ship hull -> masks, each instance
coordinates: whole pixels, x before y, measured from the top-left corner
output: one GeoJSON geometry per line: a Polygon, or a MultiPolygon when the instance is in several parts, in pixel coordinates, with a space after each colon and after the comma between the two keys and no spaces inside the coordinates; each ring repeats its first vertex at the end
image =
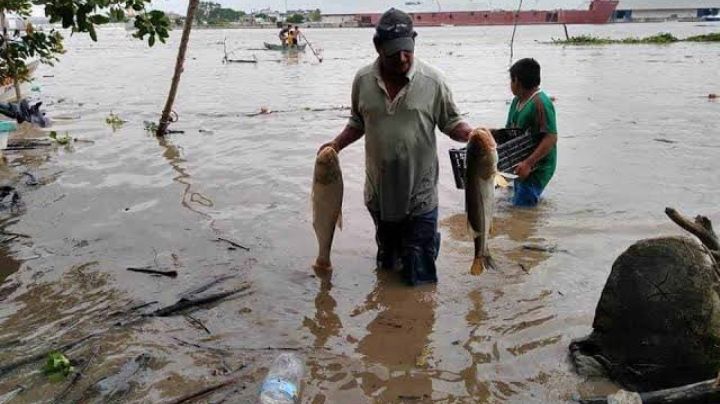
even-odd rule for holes
{"type": "MultiPolygon", "coordinates": [[[[508,10],[478,11],[428,12],[410,13],[415,26],[468,26],[491,25],[504,25],[561,24],[602,24],[610,22],[619,1],[612,0],[593,0],[587,10],[530,10],[517,12],[508,10]]],[[[375,26],[382,14],[361,14],[357,16],[360,26],[375,26]]]]}

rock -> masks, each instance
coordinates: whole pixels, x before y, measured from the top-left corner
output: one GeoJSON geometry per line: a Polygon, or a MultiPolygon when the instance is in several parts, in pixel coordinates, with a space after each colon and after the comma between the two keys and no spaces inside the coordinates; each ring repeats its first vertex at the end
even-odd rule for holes
{"type": "Polygon", "coordinates": [[[596,309],[593,331],[589,337],[572,343],[570,347],[572,357],[579,371],[589,367],[595,373],[596,367],[587,365],[595,362],[601,364],[611,378],[632,390],[645,391],[679,386],[715,377],[720,366],[720,278],[717,265],[708,249],[692,239],[681,237],[666,237],[639,241],[622,254],[615,262],[596,309]]]}
{"type": "Polygon", "coordinates": [[[607,404],[643,404],[641,397],[638,393],[623,390],[619,390],[618,392],[612,395],[607,395],[607,404]]]}

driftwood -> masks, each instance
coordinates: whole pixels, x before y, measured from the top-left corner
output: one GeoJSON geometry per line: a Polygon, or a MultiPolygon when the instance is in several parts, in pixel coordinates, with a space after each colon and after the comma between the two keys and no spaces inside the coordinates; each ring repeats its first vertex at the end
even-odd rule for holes
{"type": "Polygon", "coordinates": [[[238,243],[228,239],[220,237],[218,237],[216,241],[221,241],[226,242],[235,247],[248,251],[251,250],[247,247],[243,246],[238,243]]]}
{"type": "Polygon", "coordinates": [[[712,223],[707,217],[698,215],[693,222],[683,216],[673,208],[668,207],[665,211],[666,215],[674,222],[687,231],[694,235],[709,249],[716,252],[720,250],[720,240],[713,230],[712,223]]]}
{"type": "Polygon", "coordinates": [[[177,271],[172,270],[168,271],[154,270],[147,267],[139,268],[129,267],[125,269],[128,271],[148,274],[161,276],[165,276],[173,278],[177,277],[178,275],[177,271]]]}
{"type": "Polygon", "coordinates": [[[152,302],[142,303],[134,306],[124,311],[117,311],[110,314],[109,317],[114,317],[120,315],[126,315],[131,313],[131,312],[139,310],[158,303],[158,301],[150,301],[152,302]]]}
{"type": "Polygon", "coordinates": [[[190,403],[199,400],[208,396],[208,395],[225,388],[231,386],[240,382],[240,378],[234,378],[224,382],[208,387],[196,392],[186,396],[180,398],[172,402],[172,404],[179,404],[190,403]]]}
{"type": "MultiPolygon", "coordinates": [[[[643,393],[640,394],[643,404],[665,404],[695,402],[718,402],[720,399],[720,390],[717,386],[716,379],[714,379],[679,387],[643,393]]],[[[578,400],[580,404],[604,404],[608,403],[607,398],[603,397],[578,400]]]]}
{"type": "Polygon", "coordinates": [[[206,327],[204,323],[198,319],[188,314],[184,316],[188,322],[195,327],[203,330],[208,334],[212,334],[210,330],[206,327]]]}
{"type": "Polygon", "coordinates": [[[231,291],[218,293],[194,299],[186,298],[182,298],[175,304],[157,310],[147,315],[148,316],[161,317],[165,317],[177,314],[186,310],[213,303],[237,294],[250,288],[249,284],[242,287],[231,291]]]}
{"type": "Polygon", "coordinates": [[[204,284],[200,286],[182,293],[180,296],[182,300],[182,298],[189,298],[205,291],[216,285],[221,283],[225,281],[237,277],[234,275],[225,275],[217,277],[209,282],[204,284]]]}

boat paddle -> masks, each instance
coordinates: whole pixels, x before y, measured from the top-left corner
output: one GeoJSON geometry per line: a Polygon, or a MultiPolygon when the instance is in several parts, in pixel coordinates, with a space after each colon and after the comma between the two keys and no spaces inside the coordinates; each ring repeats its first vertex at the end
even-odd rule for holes
{"type": "Polygon", "coordinates": [[[301,36],[305,41],[308,45],[314,54],[318,59],[321,64],[323,60],[318,54],[315,50],[310,42],[302,32],[300,34],[301,36]]]}

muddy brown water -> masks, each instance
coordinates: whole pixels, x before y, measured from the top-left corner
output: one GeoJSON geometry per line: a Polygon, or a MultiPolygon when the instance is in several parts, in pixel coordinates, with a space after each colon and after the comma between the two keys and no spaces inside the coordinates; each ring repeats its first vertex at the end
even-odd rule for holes
{"type": "MultiPolygon", "coordinates": [[[[512,209],[501,190],[491,248],[500,267],[477,278],[469,275],[472,247],[465,225],[462,193],[455,189],[446,151],[457,144],[439,136],[442,250],[439,261],[440,284],[410,290],[394,274],[375,273],[372,221],[362,205],[363,152],[362,141],[340,154],[346,183],[343,231],[336,234],[333,275],[317,274],[310,268],[317,252],[310,220],[309,190],[316,147],[336,134],[345,124],[353,73],[373,58],[370,30],[307,30],[306,35],[325,53],[322,65],[311,54],[287,55],[257,49],[275,37],[274,31],[194,31],[176,108],[181,120],[172,127],[183,132],[159,141],[143,131],[143,120],[156,121],[170,81],[179,33],[150,51],[120,29],[104,29],[97,44],[77,35],[69,39],[61,64],[37,70],[38,93],[56,122],[53,129],[81,140],[65,147],[6,153],[9,166],[2,169],[3,182],[15,183],[24,201],[19,212],[0,211],[0,228],[13,239],[0,244],[0,362],[5,365],[91,334],[97,336],[66,351],[83,375],[73,384],[48,382],[39,360],[0,375],[0,402],[168,402],[232,378],[238,382],[204,400],[208,402],[252,402],[269,363],[282,348],[296,351],[308,365],[302,397],[308,403],[482,402],[551,403],[615,391],[611,382],[576,377],[566,357],[569,341],[589,333],[595,306],[614,258],[636,239],[681,232],[662,215],[665,205],[720,221],[720,182],[717,177],[719,103],[707,100],[708,93],[720,92],[720,44],[561,47],[541,43],[563,35],[561,26],[519,27],[514,55],[536,57],[543,66],[543,88],[556,99],[560,135],[558,171],[541,206],[533,210],[512,209]],[[241,295],[184,316],[159,317],[118,328],[118,313],[141,303],[157,301],[153,308],[173,303],[185,292],[222,275],[235,275],[212,291],[251,286],[241,295]],[[223,37],[239,59],[257,56],[258,64],[221,64],[223,37]],[[124,270],[144,266],[179,271],[178,278],[159,278],[124,270]],[[129,122],[114,132],[104,121],[111,111],[129,122]],[[31,171],[41,182],[38,186],[26,185],[19,172],[31,171]],[[218,237],[230,239],[249,248],[230,250],[218,237]],[[253,116],[265,105],[273,114],[253,116]]],[[[421,29],[416,54],[445,71],[457,101],[472,125],[503,126],[510,98],[507,77],[511,27],[421,29]]],[[[669,31],[679,36],[717,31],[718,25],[674,23],[570,26],[571,34],[592,33],[620,37],[669,31]]],[[[36,137],[48,134],[26,131],[20,136],[36,137]]]]}

